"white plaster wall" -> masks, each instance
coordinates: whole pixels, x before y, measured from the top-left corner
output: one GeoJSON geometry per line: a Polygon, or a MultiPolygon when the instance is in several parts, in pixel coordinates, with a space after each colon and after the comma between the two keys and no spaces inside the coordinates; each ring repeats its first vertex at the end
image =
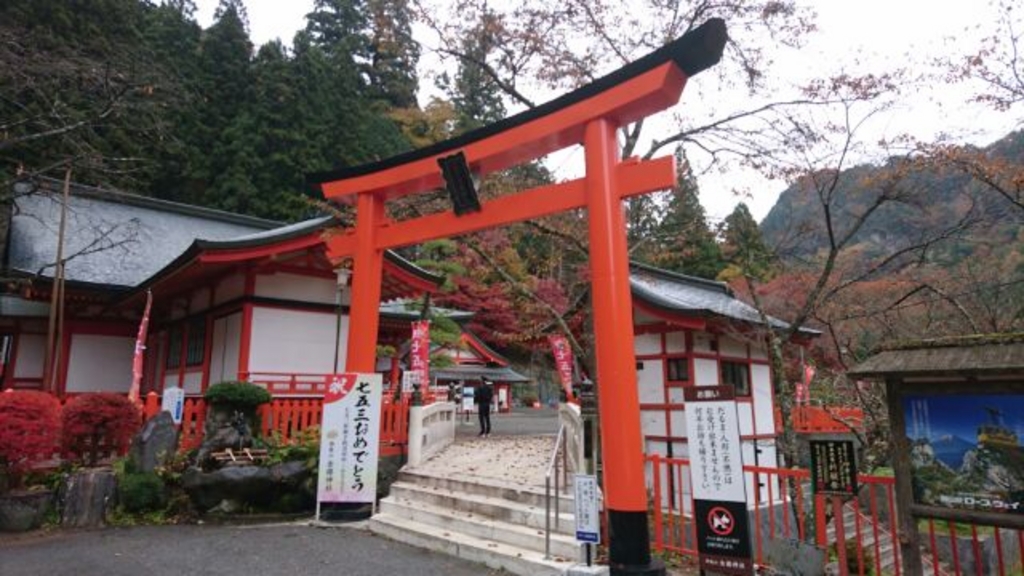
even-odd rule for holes
{"type": "MultiPolygon", "coordinates": [[[[685,410],[674,409],[670,413],[670,419],[672,435],[674,437],[687,437],[686,420],[685,410]]],[[[678,454],[675,451],[674,454],[678,454]]]]}
{"type": "Polygon", "coordinates": [[[177,387],[179,383],[178,378],[178,374],[176,370],[172,372],[168,371],[164,378],[163,385],[164,388],[173,387],[177,387]]]}
{"type": "Polygon", "coordinates": [[[754,433],[753,422],[753,405],[749,402],[736,402],[740,435],[750,435],[754,433]]]}
{"type": "Polygon", "coordinates": [[[770,372],[770,368],[766,365],[755,365],[751,365],[751,382],[757,429],[757,434],[774,434],[774,410],[770,372]]]}
{"type": "Polygon", "coordinates": [[[686,352],[686,343],[685,332],[673,332],[665,334],[666,352],[671,353],[686,352]]]}
{"type": "Polygon", "coordinates": [[[15,378],[39,378],[43,376],[44,355],[46,336],[41,334],[21,334],[18,341],[17,352],[17,357],[15,365],[15,378]]]}
{"type": "Polygon", "coordinates": [[[641,334],[634,337],[635,346],[634,347],[636,355],[642,355],[659,354],[661,351],[661,334],[641,334]]]}
{"type": "Polygon", "coordinates": [[[236,379],[238,375],[238,363],[240,346],[242,313],[240,312],[219,318],[214,321],[210,363],[210,384],[236,379]]]}
{"type": "Polygon", "coordinates": [[[674,386],[669,388],[668,389],[668,401],[671,403],[684,403],[685,401],[683,387],[674,386]]]}
{"type": "Polygon", "coordinates": [[[329,304],[334,304],[336,299],[337,283],[335,279],[300,276],[293,274],[280,273],[271,275],[259,275],[256,279],[255,291],[257,296],[329,304]]]}
{"type": "Polygon", "coordinates": [[[746,344],[731,337],[726,336],[719,337],[719,350],[721,355],[724,356],[738,358],[747,358],[746,344]]]}
{"type": "Polygon", "coordinates": [[[183,388],[186,394],[193,395],[197,395],[202,393],[202,378],[203,374],[200,370],[195,372],[188,372],[184,374],[183,388]]]}
{"type": "Polygon", "coordinates": [[[717,360],[701,358],[696,358],[694,361],[694,373],[693,378],[696,386],[703,386],[718,385],[720,382],[718,364],[717,360]]]}
{"type": "Polygon", "coordinates": [[[642,434],[645,436],[666,436],[665,414],[664,410],[641,410],[641,416],[642,434]]]}
{"type": "Polygon", "coordinates": [[[638,393],[640,403],[664,403],[663,361],[659,360],[643,360],[638,362],[644,366],[637,371],[638,393]]]}
{"type": "Polygon", "coordinates": [[[244,275],[240,274],[234,274],[223,279],[215,288],[214,301],[215,305],[230,301],[239,298],[244,295],[245,279],[244,275]]]}
{"type": "Polygon", "coordinates": [[[134,337],[81,334],[72,334],[71,340],[66,387],[66,392],[128,392],[132,378],[132,363],[134,352],[134,337]]]}
{"type": "MultiPolygon", "coordinates": [[[[331,313],[325,313],[255,307],[253,311],[252,339],[250,349],[249,367],[251,372],[323,373],[333,372],[336,315],[331,313]]],[[[349,316],[342,316],[341,335],[339,341],[339,367],[345,368],[349,316]]]]}
{"type": "Polygon", "coordinates": [[[764,343],[760,342],[750,343],[750,355],[752,359],[768,360],[767,349],[764,343]]]}

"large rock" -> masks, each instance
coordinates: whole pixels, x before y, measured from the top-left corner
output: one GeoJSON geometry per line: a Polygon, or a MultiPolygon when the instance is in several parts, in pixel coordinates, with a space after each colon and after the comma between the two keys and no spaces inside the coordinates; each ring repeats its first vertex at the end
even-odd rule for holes
{"type": "Polygon", "coordinates": [[[182,486],[195,506],[201,511],[225,510],[236,508],[239,503],[265,507],[274,504],[277,499],[302,492],[310,476],[310,472],[300,460],[278,464],[269,468],[257,466],[229,466],[210,472],[205,472],[198,468],[189,468],[182,477],[182,486]]]}
{"type": "Polygon", "coordinates": [[[153,472],[155,468],[164,464],[175,456],[178,446],[178,431],[169,412],[163,411],[147,421],[139,432],[134,436],[127,456],[132,470],[139,472],[153,472]]]}
{"type": "Polygon", "coordinates": [[[66,478],[61,488],[61,525],[65,527],[84,528],[100,527],[104,525],[107,511],[113,509],[116,503],[116,492],[117,484],[114,472],[108,468],[95,468],[77,471],[66,478]]]}
{"type": "Polygon", "coordinates": [[[31,530],[40,527],[45,519],[46,514],[52,504],[53,498],[53,490],[45,490],[41,491],[24,491],[8,493],[0,496],[0,531],[9,532],[19,532],[31,530]]]}

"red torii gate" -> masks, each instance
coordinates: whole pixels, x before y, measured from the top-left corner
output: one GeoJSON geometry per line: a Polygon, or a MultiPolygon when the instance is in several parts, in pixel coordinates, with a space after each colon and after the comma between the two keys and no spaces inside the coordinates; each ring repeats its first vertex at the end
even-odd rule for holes
{"type": "Polygon", "coordinates": [[[609,517],[611,573],[664,573],[664,568],[650,558],[643,453],[632,328],[632,306],[622,199],[671,187],[675,182],[674,158],[620,161],[616,129],[676,104],[689,77],[719,62],[726,40],[725,22],[714,18],[670,44],[590,84],[543,105],[446,141],[378,162],[311,175],[306,178],[330,200],[356,203],[356,227],[327,237],[328,255],[333,259],[354,258],[347,371],[373,372],[384,251],[584,207],[588,208],[590,257],[605,494],[609,517]],[[384,214],[387,200],[445,186],[439,161],[461,152],[471,172],[481,175],[504,169],[582,142],[585,149],[585,178],[536,188],[487,201],[470,213],[444,212],[401,221],[391,221],[384,214]]]}

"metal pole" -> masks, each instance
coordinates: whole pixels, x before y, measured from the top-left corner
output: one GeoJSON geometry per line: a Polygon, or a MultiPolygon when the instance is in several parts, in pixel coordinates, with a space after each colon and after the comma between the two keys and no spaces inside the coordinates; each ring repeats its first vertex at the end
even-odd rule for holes
{"type": "Polygon", "coordinates": [[[545,492],[546,496],[545,501],[545,523],[546,527],[545,532],[545,559],[550,559],[550,542],[551,524],[550,520],[551,512],[551,493],[550,476],[546,476],[545,481],[545,492]]]}

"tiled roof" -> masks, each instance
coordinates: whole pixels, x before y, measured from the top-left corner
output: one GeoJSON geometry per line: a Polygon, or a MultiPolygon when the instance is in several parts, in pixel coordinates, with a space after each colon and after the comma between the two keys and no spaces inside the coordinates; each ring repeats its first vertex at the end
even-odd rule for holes
{"type": "MultiPolygon", "coordinates": [[[[665,312],[701,317],[718,317],[753,324],[761,324],[761,318],[756,309],[736,297],[725,283],[676,273],[637,263],[631,263],[630,283],[633,297],[665,312]]],[[[777,329],[784,329],[789,326],[786,322],[769,316],[770,324],[777,329]]],[[[818,335],[818,331],[801,327],[800,333],[805,336],[818,335]]]]}

